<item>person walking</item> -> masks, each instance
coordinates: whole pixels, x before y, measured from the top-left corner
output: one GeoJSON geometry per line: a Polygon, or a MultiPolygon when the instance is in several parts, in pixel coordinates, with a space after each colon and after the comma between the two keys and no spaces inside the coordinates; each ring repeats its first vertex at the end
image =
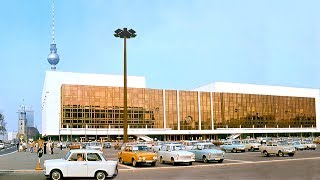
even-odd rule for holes
{"type": "Polygon", "coordinates": [[[52,141],[50,141],[50,144],[51,154],[53,154],[54,142],[52,141]]]}
{"type": "Polygon", "coordinates": [[[62,151],[62,141],[60,141],[60,148],[62,151]]]}
{"type": "Polygon", "coordinates": [[[35,145],[33,140],[30,144],[30,150],[32,154],[34,151],[34,145],[35,145]]]}
{"type": "Polygon", "coordinates": [[[19,150],[19,140],[16,145],[17,147],[18,152],[19,150]]]}

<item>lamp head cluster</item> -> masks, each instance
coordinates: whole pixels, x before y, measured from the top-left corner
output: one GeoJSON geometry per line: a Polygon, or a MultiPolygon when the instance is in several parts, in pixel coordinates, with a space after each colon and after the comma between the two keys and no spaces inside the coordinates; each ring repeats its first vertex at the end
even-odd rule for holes
{"type": "Polygon", "coordinates": [[[116,30],[114,35],[115,37],[126,38],[132,38],[136,37],[136,32],[132,29],[127,30],[127,28],[122,28],[124,29],[118,29],[116,30]]]}

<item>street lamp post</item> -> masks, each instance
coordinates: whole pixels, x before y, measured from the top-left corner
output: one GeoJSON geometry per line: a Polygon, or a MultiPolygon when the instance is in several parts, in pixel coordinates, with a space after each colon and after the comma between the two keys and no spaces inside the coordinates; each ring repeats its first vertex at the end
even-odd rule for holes
{"type": "Polygon", "coordinates": [[[127,28],[123,28],[121,31],[121,29],[117,29],[115,32],[114,36],[116,37],[123,38],[124,40],[124,109],[123,114],[124,112],[123,121],[123,143],[126,143],[128,139],[127,130],[128,126],[127,121],[127,63],[126,44],[126,39],[128,38],[132,38],[136,37],[136,33],[133,29],[127,30],[127,28]]]}

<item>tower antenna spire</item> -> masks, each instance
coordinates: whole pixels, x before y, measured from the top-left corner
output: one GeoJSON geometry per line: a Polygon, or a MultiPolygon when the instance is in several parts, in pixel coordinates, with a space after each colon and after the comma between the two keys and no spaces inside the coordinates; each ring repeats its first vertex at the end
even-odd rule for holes
{"type": "Polygon", "coordinates": [[[55,31],[54,26],[54,14],[55,16],[54,12],[55,8],[54,4],[54,0],[52,0],[52,44],[55,44],[55,33],[54,29],[55,31]]]}
{"type": "Polygon", "coordinates": [[[51,65],[51,70],[55,71],[56,70],[56,66],[59,62],[60,59],[58,53],[57,55],[57,50],[55,40],[55,29],[54,27],[55,23],[54,25],[55,19],[54,20],[55,12],[55,7],[54,0],[52,0],[52,43],[50,45],[50,52],[47,59],[48,61],[51,65]]]}

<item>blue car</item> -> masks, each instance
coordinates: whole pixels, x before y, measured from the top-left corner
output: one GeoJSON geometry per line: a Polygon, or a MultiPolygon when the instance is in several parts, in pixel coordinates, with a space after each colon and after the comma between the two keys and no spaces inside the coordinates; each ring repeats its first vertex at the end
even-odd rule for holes
{"type": "Polygon", "coordinates": [[[234,140],[231,140],[225,141],[223,145],[220,145],[220,148],[226,152],[229,151],[234,153],[239,152],[245,152],[245,145],[240,142],[242,141],[238,140],[232,139],[234,140]]]}
{"type": "Polygon", "coordinates": [[[295,141],[289,144],[294,147],[297,151],[300,150],[301,150],[301,151],[305,149],[304,145],[300,142],[299,141],[295,141]]]}
{"type": "Polygon", "coordinates": [[[226,153],[218,148],[218,147],[211,143],[197,143],[189,150],[187,151],[194,153],[195,155],[195,160],[198,161],[204,161],[202,162],[207,163],[210,161],[216,161],[220,163],[222,163],[224,159],[224,154],[226,153]]]}

